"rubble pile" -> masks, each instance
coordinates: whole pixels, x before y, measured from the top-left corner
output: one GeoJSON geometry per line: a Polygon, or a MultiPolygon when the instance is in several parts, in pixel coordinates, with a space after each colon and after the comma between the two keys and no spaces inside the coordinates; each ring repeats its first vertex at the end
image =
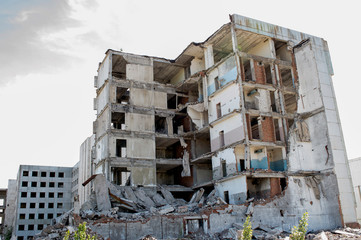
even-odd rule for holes
{"type": "MultiPolygon", "coordinates": [[[[91,195],[88,201],[83,204],[78,212],[72,210],[53,220],[53,224],[45,229],[34,238],[40,240],[62,240],[68,230],[72,235],[78,225],[83,222],[87,222],[87,230],[90,235],[97,235],[97,239],[117,239],[113,237],[109,237],[110,231],[104,224],[110,223],[118,224],[136,222],[145,223],[152,221],[157,221],[163,217],[168,218],[181,218],[190,219],[190,222],[194,221],[197,226],[193,230],[191,225],[187,226],[183,239],[208,239],[212,240],[227,239],[240,239],[243,227],[243,223],[235,223],[227,229],[221,232],[211,234],[205,230],[206,226],[200,226],[199,222],[195,216],[199,216],[216,209],[226,212],[232,212],[232,205],[228,205],[222,198],[218,197],[215,190],[211,191],[208,195],[202,188],[194,193],[189,202],[182,199],[174,198],[173,194],[164,186],[158,185],[156,191],[148,188],[124,186],[115,185],[107,181],[101,174],[94,178],[94,191],[91,195]]],[[[361,229],[345,228],[331,231],[316,233],[309,233],[305,239],[333,240],[334,239],[361,239],[361,229]]],[[[254,239],[288,239],[290,232],[285,232],[280,228],[271,228],[255,222],[252,225],[254,239]]],[[[245,215],[252,215],[254,210],[254,204],[258,203],[253,198],[246,201],[245,215]]],[[[144,237],[132,237],[129,239],[158,239],[148,232],[145,232],[144,237]]]]}

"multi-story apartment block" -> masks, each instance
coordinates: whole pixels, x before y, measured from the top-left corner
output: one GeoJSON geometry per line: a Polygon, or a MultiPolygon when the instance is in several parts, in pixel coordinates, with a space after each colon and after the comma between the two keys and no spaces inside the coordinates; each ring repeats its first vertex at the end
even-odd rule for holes
{"type": "Polygon", "coordinates": [[[159,184],[173,186],[170,190],[177,196],[188,197],[188,193],[201,187],[209,191],[214,188],[221,197],[230,204],[242,204],[252,198],[263,203],[255,205],[253,218],[271,226],[280,223],[285,230],[298,222],[296,217],[308,210],[311,214],[310,225],[312,229],[332,228],[343,224],[356,222],[355,201],[341,127],[332,82],[333,71],[327,42],[320,38],[238,15],[232,15],[230,23],[225,24],[202,43],[192,43],[174,60],[108,50],[104,59],[99,65],[95,83],[97,96],[94,102],[98,117],[94,123],[95,136],[94,173],[104,174],[108,180],[120,185],[142,186],[153,188],[159,184]],[[265,214],[273,218],[264,218],[265,214]]]}
{"type": "Polygon", "coordinates": [[[71,186],[72,178],[72,168],[68,167],[35,166],[29,165],[21,165],[17,177],[17,193],[15,207],[15,221],[13,231],[18,240],[30,239],[51,223],[52,219],[57,217],[71,209],[71,196],[72,190],[71,186]]]}
{"type": "Polygon", "coordinates": [[[6,203],[7,189],[0,189],[0,237],[4,232],[4,221],[5,217],[6,203]]]}

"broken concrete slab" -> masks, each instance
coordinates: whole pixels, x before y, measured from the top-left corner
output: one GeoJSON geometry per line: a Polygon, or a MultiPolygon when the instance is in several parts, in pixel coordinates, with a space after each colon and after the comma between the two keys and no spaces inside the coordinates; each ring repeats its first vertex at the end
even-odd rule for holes
{"type": "Polygon", "coordinates": [[[167,204],[167,202],[160,194],[156,193],[152,198],[152,199],[156,205],[157,207],[162,206],[167,204]]]}
{"type": "Polygon", "coordinates": [[[136,196],[138,200],[138,203],[141,202],[144,204],[147,209],[150,209],[150,207],[155,207],[155,203],[154,202],[151,198],[147,196],[145,192],[141,189],[138,189],[134,191],[134,193],[136,196]]]}
{"type": "Polygon", "coordinates": [[[106,211],[111,209],[111,204],[108,191],[108,187],[104,187],[108,185],[105,176],[101,175],[97,175],[94,180],[94,184],[95,192],[96,197],[97,207],[99,211],[106,211]]]}
{"type": "Polygon", "coordinates": [[[162,215],[173,212],[174,211],[175,211],[174,207],[170,205],[165,205],[167,206],[164,206],[160,208],[158,208],[159,215],[160,214],[162,215]]]}
{"type": "Polygon", "coordinates": [[[161,192],[168,204],[171,204],[175,202],[175,198],[173,196],[171,192],[164,188],[165,187],[160,186],[160,188],[161,192]]]}
{"type": "Polygon", "coordinates": [[[190,201],[188,202],[191,203],[199,202],[202,197],[204,193],[204,189],[202,188],[195,193],[193,195],[190,201]]]}

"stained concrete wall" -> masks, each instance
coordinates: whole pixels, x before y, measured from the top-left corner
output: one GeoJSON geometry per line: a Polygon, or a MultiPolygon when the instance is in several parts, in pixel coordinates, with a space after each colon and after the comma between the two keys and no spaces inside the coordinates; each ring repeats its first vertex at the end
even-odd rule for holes
{"type": "Polygon", "coordinates": [[[130,104],[133,105],[145,107],[153,107],[158,108],[167,109],[167,94],[163,92],[157,92],[144,89],[131,88],[130,91],[130,104]]]}
{"type": "Polygon", "coordinates": [[[154,115],[141,114],[133,113],[125,113],[125,125],[126,125],[125,129],[129,131],[148,132],[154,132],[154,129],[155,119],[154,115]]]}
{"type": "Polygon", "coordinates": [[[108,104],[109,100],[109,84],[106,84],[99,94],[96,99],[96,103],[97,115],[99,115],[107,104],[108,104]]]}
{"type": "Polygon", "coordinates": [[[185,80],[185,71],[184,69],[180,69],[179,71],[170,81],[171,84],[176,85],[184,80],[185,80]]]}
{"type": "Polygon", "coordinates": [[[192,75],[196,73],[205,69],[205,63],[204,58],[200,59],[198,58],[194,58],[191,62],[190,70],[191,74],[192,75]]]}
{"type": "Polygon", "coordinates": [[[361,225],[361,177],[360,173],[361,169],[361,158],[357,158],[353,159],[350,159],[349,161],[349,165],[351,173],[354,190],[356,202],[356,207],[357,219],[358,223],[360,223],[361,225]]]}
{"type": "Polygon", "coordinates": [[[106,133],[106,132],[110,127],[110,110],[111,109],[107,108],[101,113],[103,114],[99,115],[96,121],[96,137],[99,138],[104,134],[106,133]]]}
{"type": "Polygon", "coordinates": [[[241,114],[240,113],[236,113],[228,118],[224,121],[219,122],[212,127],[214,128],[210,128],[211,150],[214,151],[220,148],[220,140],[219,133],[220,131],[224,131],[224,139],[225,145],[227,145],[244,139],[244,133],[241,114]]]}
{"type": "Polygon", "coordinates": [[[17,181],[13,179],[9,179],[8,181],[7,194],[6,199],[5,218],[3,219],[3,223],[4,229],[3,233],[7,233],[8,230],[14,229],[15,223],[16,210],[17,190],[17,181]]]}
{"type": "Polygon", "coordinates": [[[239,105],[240,99],[239,88],[238,84],[235,83],[228,86],[222,89],[222,91],[218,93],[211,98],[210,99],[209,106],[208,110],[209,122],[213,122],[214,121],[218,118],[217,115],[217,104],[220,103],[221,105],[221,110],[222,116],[227,114],[233,111],[233,110],[240,109],[240,103],[239,105]]]}
{"type": "Polygon", "coordinates": [[[275,58],[275,56],[273,52],[274,50],[273,44],[274,44],[272,40],[270,39],[267,40],[258,44],[254,47],[249,50],[248,53],[251,54],[260,56],[270,58],[275,58]]]}
{"type": "Polygon", "coordinates": [[[91,191],[91,184],[87,184],[85,187],[81,185],[93,174],[92,171],[92,149],[94,145],[95,139],[95,135],[92,135],[85,140],[80,147],[79,173],[78,176],[78,184],[79,204],[80,206],[85,202],[89,200],[90,195],[91,191]]]}
{"type": "Polygon", "coordinates": [[[107,80],[109,78],[111,69],[110,68],[110,55],[106,55],[105,59],[103,61],[100,66],[98,70],[98,74],[97,87],[99,88],[104,84],[105,80],[107,80]]]}
{"type": "Polygon", "coordinates": [[[109,137],[110,136],[106,135],[104,136],[96,142],[96,157],[94,163],[96,164],[100,162],[101,160],[106,158],[109,157],[108,147],[109,137]]]}
{"type": "Polygon", "coordinates": [[[134,158],[155,159],[155,142],[153,139],[141,138],[118,137],[117,137],[110,137],[109,146],[109,156],[112,157],[116,157],[116,139],[124,139],[127,141],[126,144],[127,151],[126,152],[126,156],[132,158],[134,158]]]}
{"type": "Polygon", "coordinates": [[[142,65],[136,64],[126,64],[126,78],[129,80],[134,80],[144,82],[153,82],[153,66],[142,65]]]}

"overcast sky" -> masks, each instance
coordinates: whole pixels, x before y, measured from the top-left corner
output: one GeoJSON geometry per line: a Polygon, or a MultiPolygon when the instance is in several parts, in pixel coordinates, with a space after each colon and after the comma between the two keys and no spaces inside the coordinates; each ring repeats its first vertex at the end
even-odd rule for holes
{"type": "Polygon", "coordinates": [[[293,1],[261,0],[209,1],[131,0],[0,0],[0,162],[0,187],[7,187],[8,178],[15,178],[20,164],[50,165],[57,166],[73,166],[79,159],[79,147],[84,140],[92,134],[92,123],[95,119],[95,112],[91,109],[95,92],[93,85],[93,76],[97,74],[97,67],[107,49],[112,49],[139,54],[163,57],[174,60],[191,41],[202,42],[221,26],[229,21],[228,15],[235,13],[292,29],[321,37],[328,41],[335,74],[333,78],[344,135],[349,158],[361,157],[360,134],[360,106],[361,102],[359,64],[361,53],[358,41],[361,36],[358,26],[361,22],[358,1],[293,1]]]}

